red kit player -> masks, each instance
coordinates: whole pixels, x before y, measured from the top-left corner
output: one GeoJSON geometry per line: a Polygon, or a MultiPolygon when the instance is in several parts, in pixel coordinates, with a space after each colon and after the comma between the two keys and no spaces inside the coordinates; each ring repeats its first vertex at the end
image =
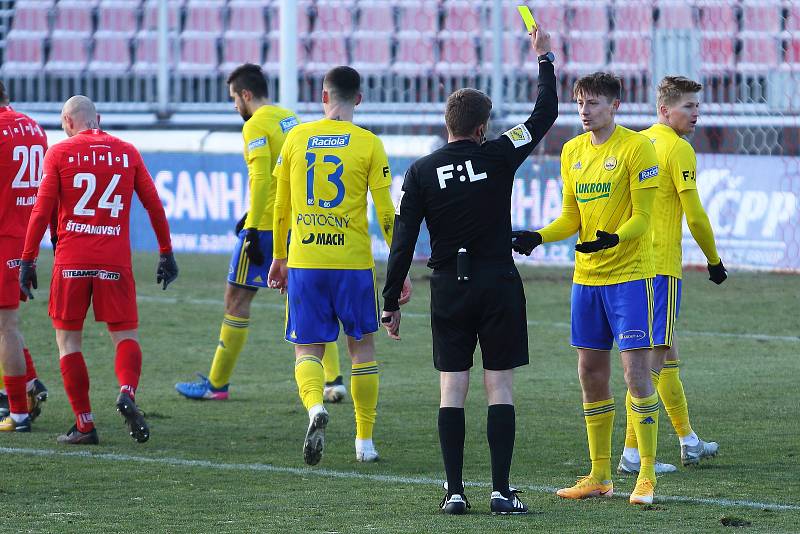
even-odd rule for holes
{"type": "Polygon", "coordinates": [[[18,327],[18,309],[20,300],[24,300],[18,284],[19,268],[27,224],[35,201],[42,172],[42,164],[47,145],[47,140],[43,130],[33,119],[12,109],[4,85],[0,82],[0,361],[2,367],[5,392],[0,395],[0,431],[30,432],[31,422],[41,411],[40,403],[47,398],[47,390],[37,377],[35,369],[18,327]]]}
{"type": "Polygon", "coordinates": [[[141,371],[142,355],[137,336],[138,318],[134,280],[132,275],[129,223],[132,198],[134,191],[147,211],[158,240],[160,252],[157,280],[164,288],[177,277],[178,271],[171,249],[171,241],[166,216],[152,179],[135,147],[99,129],[99,117],[91,100],[84,96],[74,96],[65,103],[62,112],[62,125],[69,138],[50,148],[44,159],[44,174],[27,231],[20,269],[20,287],[32,299],[31,287],[36,288],[35,260],[44,231],[54,209],[58,206],[58,241],[50,290],[49,313],[55,329],[65,390],[76,417],[76,424],[65,434],[58,437],[58,442],[70,444],[97,444],[98,439],[93,420],[89,397],[89,376],[81,351],[82,327],[90,301],[97,321],[105,322],[116,348],[115,370],[120,386],[116,407],[123,417],[134,440],[145,443],[149,437],[149,429],[143,415],[134,402],[141,371]]]}

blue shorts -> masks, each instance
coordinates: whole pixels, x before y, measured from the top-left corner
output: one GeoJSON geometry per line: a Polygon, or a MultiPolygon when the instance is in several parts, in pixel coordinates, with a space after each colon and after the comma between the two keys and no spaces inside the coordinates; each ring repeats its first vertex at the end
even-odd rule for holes
{"type": "Polygon", "coordinates": [[[645,279],[604,286],[592,286],[573,284],[571,302],[571,343],[574,347],[598,350],[611,350],[615,338],[620,351],[648,348],[652,348],[653,279],[645,279]]]}
{"type": "Polygon", "coordinates": [[[339,334],[339,322],[341,322],[346,335],[359,340],[366,334],[371,334],[378,330],[379,305],[376,291],[374,270],[318,269],[289,268],[288,277],[288,294],[285,339],[293,344],[318,344],[336,341],[339,334]]]}
{"type": "Polygon", "coordinates": [[[674,326],[679,314],[681,299],[682,280],[668,275],[657,275],[654,281],[654,306],[653,329],[653,340],[654,346],[662,346],[671,347],[673,343],[674,326]]]}
{"type": "Polygon", "coordinates": [[[260,248],[265,258],[263,265],[255,265],[251,263],[245,251],[244,244],[247,230],[243,229],[238,233],[238,240],[231,257],[228,276],[227,280],[229,284],[246,289],[256,290],[260,287],[267,287],[268,272],[272,262],[273,240],[273,234],[271,230],[258,232],[260,248]]]}

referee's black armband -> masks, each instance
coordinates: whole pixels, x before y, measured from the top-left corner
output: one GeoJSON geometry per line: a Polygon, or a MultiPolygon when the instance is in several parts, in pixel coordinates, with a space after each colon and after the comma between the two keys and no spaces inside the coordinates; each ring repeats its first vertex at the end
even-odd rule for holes
{"type": "Polygon", "coordinates": [[[400,309],[399,302],[399,298],[384,298],[384,303],[383,310],[390,312],[396,311],[400,309]]]}

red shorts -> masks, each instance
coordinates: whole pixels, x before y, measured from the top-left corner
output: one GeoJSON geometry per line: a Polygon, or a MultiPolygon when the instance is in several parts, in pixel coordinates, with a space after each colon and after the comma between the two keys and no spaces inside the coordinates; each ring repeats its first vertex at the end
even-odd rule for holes
{"type": "Polygon", "coordinates": [[[24,239],[20,239],[8,237],[0,238],[0,270],[0,309],[18,309],[20,301],[26,300],[26,298],[20,289],[19,282],[19,264],[24,244],[24,239]]]}
{"type": "Polygon", "coordinates": [[[113,267],[93,265],[54,265],[50,290],[49,313],[55,329],[68,330],[81,330],[91,301],[96,321],[108,323],[108,329],[112,331],[130,330],[138,328],[138,317],[134,277],[130,267],[113,267]]]}

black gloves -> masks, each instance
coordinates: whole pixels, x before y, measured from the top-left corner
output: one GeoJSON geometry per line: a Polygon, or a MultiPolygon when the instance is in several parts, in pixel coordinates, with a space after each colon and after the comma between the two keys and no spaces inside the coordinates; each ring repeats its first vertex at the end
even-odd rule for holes
{"type": "Polygon", "coordinates": [[[596,231],[597,240],[593,241],[583,242],[575,245],[575,250],[582,253],[593,253],[602,250],[614,247],[619,244],[619,236],[616,234],[608,233],[601,230],[596,231]]]}
{"type": "Polygon", "coordinates": [[[263,265],[265,261],[265,257],[263,253],[260,249],[260,243],[258,230],[255,228],[248,228],[244,244],[246,254],[250,261],[255,265],[263,265]]]}
{"type": "Polygon", "coordinates": [[[714,265],[708,265],[709,279],[711,281],[718,285],[722,284],[727,278],[727,271],[724,266],[721,260],[718,264],[714,265]]]}
{"type": "Polygon", "coordinates": [[[38,285],[35,262],[31,261],[21,260],[20,265],[19,283],[21,291],[27,298],[32,299],[34,298],[31,288],[37,289],[38,285]]]}
{"type": "Polygon", "coordinates": [[[248,215],[247,211],[236,224],[235,229],[235,233],[238,237],[238,235],[244,228],[244,225],[248,215]]]}
{"type": "Polygon", "coordinates": [[[512,239],[512,249],[516,252],[524,255],[529,256],[536,247],[542,244],[542,236],[537,232],[523,230],[519,231],[512,231],[511,235],[512,239]]]}
{"type": "Polygon", "coordinates": [[[167,286],[177,278],[179,270],[172,252],[160,255],[159,263],[157,269],[157,283],[163,283],[162,289],[166,290],[167,286]]]}

